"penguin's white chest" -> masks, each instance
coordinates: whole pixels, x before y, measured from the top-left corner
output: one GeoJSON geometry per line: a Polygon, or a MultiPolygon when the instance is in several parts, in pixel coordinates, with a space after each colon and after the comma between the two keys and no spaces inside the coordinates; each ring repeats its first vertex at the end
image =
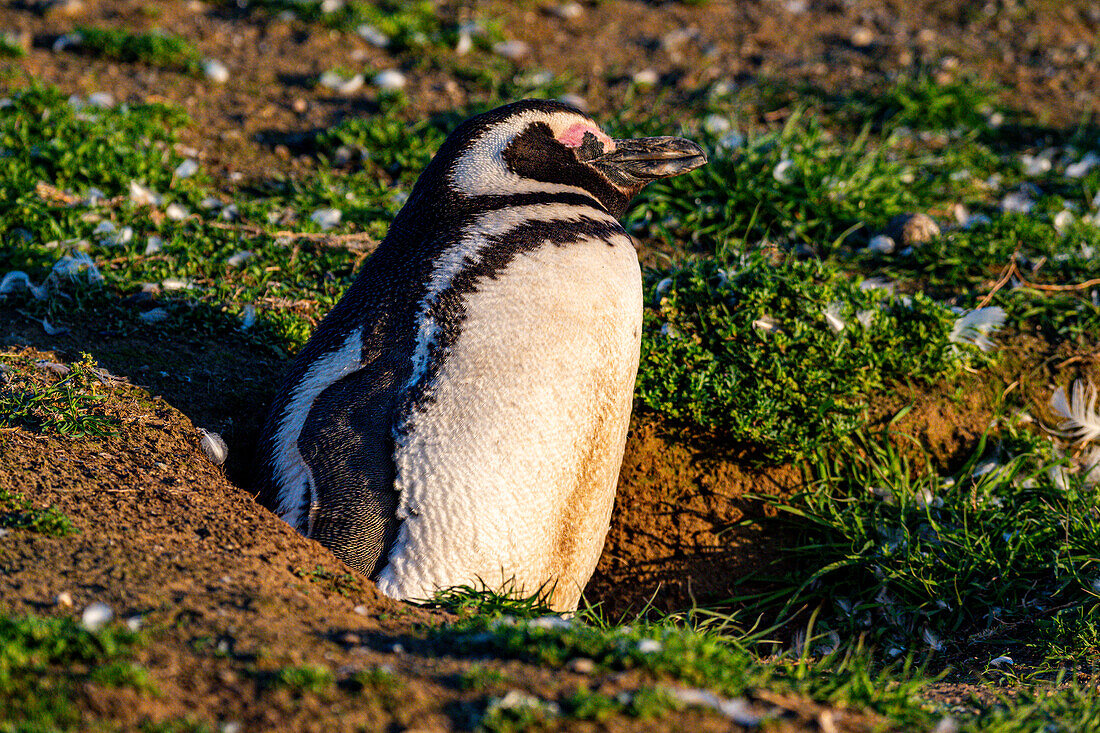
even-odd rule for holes
{"type": "Polygon", "coordinates": [[[554,607],[573,608],[599,557],[607,531],[627,429],[638,360],[642,312],[641,278],[636,254],[625,233],[608,240],[595,238],[559,245],[548,243],[515,257],[497,276],[481,278],[474,292],[464,296],[465,313],[460,332],[435,375],[428,397],[410,418],[394,452],[401,529],[378,583],[384,594],[402,598],[427,598],[437,589],[466,584],[528,593],[555,587],[554,607]]]}

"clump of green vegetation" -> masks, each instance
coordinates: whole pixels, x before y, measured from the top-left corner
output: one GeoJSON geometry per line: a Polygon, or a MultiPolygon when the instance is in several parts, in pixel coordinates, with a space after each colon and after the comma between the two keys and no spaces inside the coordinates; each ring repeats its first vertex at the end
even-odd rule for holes
{"type": "MultiPolygon", "coordinates": [[[[71,438],[92,437],[109,437],[117,434],[118,420],[103,413],[101,403],[107,396],[100,393],[102,386],[94,371],[97,365],[89,354],[83,354],[81,360],[67,365],[68,374],[53,383],[46,377],[33,374],[29,364],[22,363],[20,369],[11,369],[3,375],[4,381],[0,383],[0,427],[26,427],[42,433],[54,433],[71,438]]],[[[3,354],[1,361],[15,365],[19,361],[3,354]]]]}
{"type": "MultiPolygon", "coordinates": [[[[869,635],[890,655],[936,651],[1014,624],[1033,625],[1061,609],[1082,609],[1094,606],[1100,574],[1100,518],[1097,514],[1095,488],[1076,480],[1051,458],[1049,441],[1010,430],[994,451],[982,439],[969,461],[951,476],[939,476],[930,465],[911,465],[897,435],[864,436],[847,448],[820,452],[808,462],[812,480],[807,489],[788,500],[771,500],[789,518],[796,537],[785,552],[785,559],[801,570],[766,606],[779,609],[779,617],[798,608],[820,608],[816,629],[837,631],[841,638],[869,635]]],[[[989,639],[992,659],[1003,640],[994,633],[989,639]]]]}
{"type": "Polygon", "coordinates": [[[490,589],[483,583],[479,586],[457,586],[437,591],[432,598],[422,602],[425,607],[442,609],[462,617],[498,618],[506,615],[521,618],[533,618],[550,615],[554,613],[550,606],[553,589],[549,587],[538,588],[534,593],[527,594],[517,591],[513,586],[507,585],[499,590],[490,589]]]}
{"type": "Polygon", "coordinates": [[[43,509],[36,508],[21,494],[0,488],[0,528],[24,530],[53,537],[64,537],[78,532],[69,517],[53,506],[43,509]]]}
{"type": "Polygon", "coordinates": [[[79,26],[75,30],[81,37],[80,49],[87,54],[126,63],[138,63],[195,74],[200,71],[201,57],[197,49],[183,38],[160,31],[137,33],[123,29],[101,28],[79,26]]]}
{"type": "Polygon", "coordinates": [[[0,34],[0,58],[23,58],[26,54],[26,49],[20,44],[16,38],[9,37],[7,34],[0,34]]]}
{"type": "Polygon", "coordinates": [[[510,678],[506,674],[495,668],[480,664],[473,664],[461,673],[457,679],[457,685],[459,689],[464,691],[477,690],[483,690],[487,688],[499,686],[508,682],[510,678]]]}
{"type": "Polygon", "coordinates": [[[965,364],[982,360],[976,349],[949,341],[956,315],[922,294],[899,298],[863,287],[828,264],[819,260],[769,262],[759,253],[744,257],[742,265],[724,269],[708,258],[681,268],[659,283],[650,283],[650,298],[657,303],[646,311],[636,395],[647,405],[673,417],[723,431],[733,439],[762,447],[768,459],[781,459],[805,454],[818,446],[831,444],[865,422],[863,412],[869,393],[897,379],[928,383],[954,375],[965,364]]]}
{"type": "Polygon", "coordinates": [[[306,693],[321,694],[332,691],[335,686],[335,677],[332,671],[328,668],[315,665],[304,665],[300,666],[289,666],[280,668],[271,673],[266,686],[277,689],[285,689],[297,695],[306,693]]]}
{"type": "Polygon", "coordinates": [[[307,570],[300,568],[295,568],[291,570],[295,576],[308,580],[342,596],[347,597],[362,590],[362,586],[357,577],[350,573],[335,573],[317,565],[313,570],[307,570]]]}
{"type": "Polygon", "coordinates": [[[125,686],[145,691],[153,688],[145,672],[128,667],[125,660],[142,641],[142,635],[113,624],[98,632],[90,632],[72,619],[31,616],[16,617],[0,616],[0,719],[13,730],[75,730],[82,720],[71,703],[76,687],[86,681],[107,686],[125,686]]]}
{"type": "Polygon", "coordinates": [[[352,32],[362,25],[370,25],[389,38],[388,48],[395,51],[411,50],[440,45],[453,46],[459,37],[457,25],[442,18],[435,4],[429,0],[416,0],[412,2],[400,2],[396,0],[382,0],[378,2],[367,2],[363,0],[349,0],[330,12],[320,0],[251,0],[248,5],[273,13],[289,11],[305,22],[314,22],[352,32]]]}

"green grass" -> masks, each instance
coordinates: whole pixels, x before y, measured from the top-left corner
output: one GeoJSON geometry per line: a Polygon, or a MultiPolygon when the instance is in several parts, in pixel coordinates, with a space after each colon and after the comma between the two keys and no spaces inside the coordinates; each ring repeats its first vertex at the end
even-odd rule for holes
{"type": "Polygon", "coordinates": [[[78,532],[69,517],[53,506],[43,509],[37,508],[21,494],[0,488],[0,528],[22,530],[53,537],[64,537],[78,532]]]}
{"type": "MultiPolygon", "coordinates": [[[[1047,637],[1085,646],[1069,653],[1070,657],[1096,651],[1095,609],[1100,577],[1100,518],[1096,511],[1096,489],[1068,476],[1063,487],[1053,476],[1062,466],[1051,458],[1049,441],[1007,428],[999,442],[983,438],[968,461],[951,475],[942,476],[922,461],[923,451],[902,435],[862,436],[846,447],[818,453],[809,463],[810,479],[806,489],[788,500],[770,500],[789,520],[791,538],[781,557],[789,568],[785,580],[756,607],[781,619],[817,609],[816,630],[820,633],[837,632],[842,640],[866,635],[889,656],[966,650],[996,658],[1004,647],[1038,641],[1033,629],[1047,624],[1047,637]],[[1073,630],[1050,626],[1068,609],[1087,623],[1073,630]],[[916,466],[908,455],[916,448],[916,466]]],[[[1035,651],[1055,662],[1068,655],[1051,644],[1035,651]]]]}
{"type": "Polygon", "coordinates": [[[98,632],[88,631],[72,619],[32,616],[12,617],[0,615],[0,731],[79,730],[85,724],[72,702],[78,687],[88,682],[107,687],[130,687],[144,692],[155,689],[144,670],[126,660],[143,641],[142,635],[113,624],[98,632]]]}
{"type": "Polygon", "coordinates": [[[81,36],[80,51],[88,55],[126,63],[140,63],[151,66],[193,74],[200,72],[201,57],[197,49],[184,38],[160,31],[138,33],[123,29],[78,26],[74,31],[81,36]]]}
{"type": "Polygon", "coordinates": [[[335,677],[332,671],[328,668],[315,665],[285,666],[266,676],[266,687],[273,689],[285,689],[296,695],[310,693],[318,695],[330,692],[335,689],[335,677]]]}
{"type": "Polygon", "coordinates": [[[106,399],[103,386],[95,373],[96,363],[85,353],[80,361],[70,363],[67,367],[68,373],[53,381],[31,363],[29,359],[9,354],[0,354],[0,366],[5,366],[4,381],[0,383],[0,428],[23,427],[44,434],[55,434],[70,438],[102,438],[116,435],[119,422],[117,418],[104,413],[101,403],[106,399]]]}

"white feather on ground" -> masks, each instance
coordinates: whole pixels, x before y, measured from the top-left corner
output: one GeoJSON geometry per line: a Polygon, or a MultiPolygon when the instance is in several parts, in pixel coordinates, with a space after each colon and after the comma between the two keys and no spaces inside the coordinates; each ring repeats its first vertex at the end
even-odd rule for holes
{"type": "Polygon", "coordinates": [[[1095,441],[1100,437],[1100,415],[1095,409],[1097,394],[1095,386],[1091,383],[1086,384],[1080,380],[1075,380],[1072,391],[1072,397],[1068,399],[1064,388],[1058,387],[1051,399],[1051,407],[1063,420],[1058,425],[1055,433],[1061,437],[1071,439],[1079,445],[1095,441]]]}
{"type": "Polygon", "coordinates": [[[987,307],[973,310],[961,315],[955,322],[948,338],[951,342],[956,344],[967,343],[974,345],[983,351],[989,351],[995,347],[989,336],[1002,326],[1006,317],[1005,311],[999,307],[987,307]]]}

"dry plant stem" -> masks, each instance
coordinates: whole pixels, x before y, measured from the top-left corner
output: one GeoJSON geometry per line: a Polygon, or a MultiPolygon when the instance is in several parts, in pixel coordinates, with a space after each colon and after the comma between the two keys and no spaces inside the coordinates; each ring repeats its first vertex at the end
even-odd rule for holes
{"type": "Polygon", "coordinates": [[[1023,276],[1017,265],[1017,252],[1013,253],[1008,264],[1003,270],[991,289],[976,306],[976,308],[986,307],[996,293],[1002,288],[1015,276],[1020,283],[1020,287],[1046,292],[1079,292],[1093,287],[1100,286],[1100,278],[1091,279],[1081,283],[1064,285],[1056,284],[1043,284],[1031,282],[1023,276]]]}

